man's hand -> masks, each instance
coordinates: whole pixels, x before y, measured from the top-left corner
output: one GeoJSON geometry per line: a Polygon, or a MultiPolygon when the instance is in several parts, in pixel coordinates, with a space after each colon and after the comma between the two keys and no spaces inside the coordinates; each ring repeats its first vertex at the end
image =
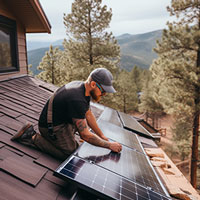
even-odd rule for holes
{"type": "Polygon", "coordinates": [[[90,132],[87,125],[86,119],[73,119],[73,121],[76,126],[79,133],[81,137],[81,138],[87,142],[96,146],[103,147],[109,149],[114,152],[120,152],[122,149],[122,145],[116,142],[111,142],[107,140],[109,139],[102,134],[101,137],[99,136],[90,132]]]}
{"type": "Polygon", "coordinates": [[[119,153],[122,149],[122,145],[117,142],[110,142],[109,148],[111,151],[119,153]]]}

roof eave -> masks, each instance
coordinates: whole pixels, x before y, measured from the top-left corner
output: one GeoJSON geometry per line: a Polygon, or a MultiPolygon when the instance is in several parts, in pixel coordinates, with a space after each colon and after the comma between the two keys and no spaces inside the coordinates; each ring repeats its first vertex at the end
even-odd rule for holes
{"type": "Polygon", "coordinates": [[[44,27],[44,30],[38,30],[40,31],[35,30],[31,31],[33,30],[28,30],[25,32],[30,33],[36,33],[40,32],[43,33],[41,32],[51,33],[51,25],[41,5],[39,1],[37,0],[29,0],[29,1],[31,4],[38,17],[40,18],[40,20],[42,23],[44,27]]]}

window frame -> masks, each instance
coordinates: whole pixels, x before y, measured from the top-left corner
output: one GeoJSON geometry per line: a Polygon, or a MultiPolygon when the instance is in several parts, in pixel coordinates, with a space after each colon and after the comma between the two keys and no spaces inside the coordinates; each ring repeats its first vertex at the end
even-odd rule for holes
{"type": "Polygon", "coordinates": [[[17,32],[17,30],[16,21],[15,21],[4,16],[0,15],[0,27],[6,28],[10,33],[10,40],[11,58],[11,66],[7,67],[0,67],[0,73],[12,72],[19,71],[19,67],[18,50],[17,32]]]}

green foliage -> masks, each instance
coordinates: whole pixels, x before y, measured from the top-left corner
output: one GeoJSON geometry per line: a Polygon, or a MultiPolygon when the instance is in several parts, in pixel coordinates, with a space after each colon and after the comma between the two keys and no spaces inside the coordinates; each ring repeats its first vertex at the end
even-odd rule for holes
{"type": "Polygon", "coordinates": [[[198,46],[197,42],[199,37],[199,29],[198,25],[188,26],[196,16],[195,15],[196,11],[195,7],[197,4],[193,1],[180,1],[172,1],[172,7],[168,9],[171,13],[180,16],[182,12],[184,16],[179,22],[175,23],[168,23],[168,30],[164,30],[163,33],[162,40],[157,42],[157,47],[155,50],[160,57],[154,61],[150,69],[155,82],[159,87],[160,91],[159,92],[161,101],[163,106],[167,112],[173,113],[182,111],[190,115],[198,110],[199,110],[199,103],[196,104],[195,101],[196,97],[199,96],[198,91],[200,87],[200,78],[199,67],[197,67],[197,56],[198,46]]]}
{"type": "Polygon", "coordinates": [[[75,79],[84,80],[88,76],[90,71],[98,67],[105,67],[112,72],[116,72],[119,59],[120,49],[115,38],[112,34],[105,31],[105,29],[109,27],[112,15],[112,10],[107,10],[107,5],[101,6],[102,0],[75,0],[72,5],[72,9],[70,14],[64,16],[64,23],[66,28],[66,32],[70,39],[69,40],[65,40],[63,44],[64,48],[65,54],[67,54],[73,69],[73,76],[75,79]]]}
{"type": "MultiPolygon", "coordinates": [[[[159,57],[153,63],[150,68],[154,82],[157,86],[159,90],[158,91],[160,101],[166,112],[171,113],[176,113],[177,116],[181,116],[185,115],[186,119],[190,119],[188,126],[193,128],[192,152],[191,169],[191,182],[194,187],[196,187],[196,166],[195,168],[198,151],[198,142],[199,120],[198,118],[200,114],[200,17],[199,19],[200,11],[199,9],[200,5],[200,1],[194,0],[171,0],[171,7],[167,7],[171,15],[175,15],[178,19],[172,23],[168,23],[168,30],[163,31],[162,39],[157,42],[157,46],[155,50],[159,57]]],[[[183,138],[176,143],[181,153],[182,160],[187,154],[188,145],[187,140],[183,138]]],[[[178,132],[182,131],[180,127],[182,122],[178,122],[175,133],[180,137],[178,132]]],[[[189,128],[184,130],[183,134],[187,135],[191,133],[189,128]]]]}
{"type": "Polygon", "coordinates": [[[142,112],[148,113],[148,114],[153,116],[156,115],[161,115],[159,114],[163,113],[163,107],[159,99],[159,89],[154,83],[152,79],[151,73],[148,71],[143,71],[142,76],[143,78],[144,76],[142,87],[142,92],[140,98],[139,111],[142,112]]]}
{"type": "Polygon", "coordinates": [[[146,75],[142,72],[145,70],[143,70],[137,66],[135,65],[132,69],[130,75],[130,77],[132,81],[134,84],[135,85],[136,85],[137,92],[141,92],[142,88],[143,82],[145,79],[144,75],[146,75]]]}
{"type": "Polygon", "coordinates": [[[49,51],[46,52],[44,58],[43,56],[42,61],[38,67],[38,69],[42,71],[37,76],[38,78],[43,80],[46,82],[51,83],[57,85],[61,85],[63,81],[63,78],[65,78],[65,76],[63,76],[63,70],[59,63],[61,55],[61,51],[57,48],[53,49],[52,45],[51,47],[50,45],[49,51]]]}
{"type": "Polygon", "coordinates": [[[135,83],[131,80],[131,73],[126,71],[127,70],[121,70],[117,76],[117,77],[114,83],[114,87],[116,88],[117,92],[117,93],[110,95],[104,98],[102,102],[106,105],[118,110],[120,110],[126,113],[131,112],[129,111],[137,110],[138,100],[137,91],[135,83]]]}
{"type": "Polygon", "coordinates": [[[186,157],[187,159],[189,155],[191,150],[191,133],[192,129],[191,122],[191,116],[185,115],[185,112],[184,114],[180,114],[176,115],[175,120],[174,126],[170,129],[172,129],[173,137],[173,142],[176,147],[177,147],[177,151],[180,156],[182,160],[185,160],[186,157]]]}
{"type": "Polygon", "coordinates": [[[31,69],[32,67],[31,63],[29,66],[28,64],[28,74],[32,76],[33,76],[33,73],[31,69]]]}

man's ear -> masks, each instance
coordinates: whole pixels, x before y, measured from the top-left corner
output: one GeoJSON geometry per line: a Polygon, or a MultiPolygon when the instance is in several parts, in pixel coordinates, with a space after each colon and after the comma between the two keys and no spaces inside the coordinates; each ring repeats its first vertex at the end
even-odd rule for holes
{"type": "Polygon", "coordinates": [[[96,82],[95,81],[91,81],[91,87],[92,89],[96,87],[96,82]]]}

